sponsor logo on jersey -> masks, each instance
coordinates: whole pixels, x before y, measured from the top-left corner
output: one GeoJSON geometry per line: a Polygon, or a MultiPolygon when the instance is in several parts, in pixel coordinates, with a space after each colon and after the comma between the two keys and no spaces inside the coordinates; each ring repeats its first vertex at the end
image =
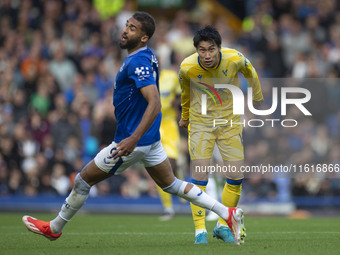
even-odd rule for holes
{"type": "Polygon", "coordinates": [[[137,76],[139,81],[140,80],[144,80],[145,78],[150,76],[150,71],[152,71],[148,68],[150,67],[146,67],[142,66],[143,67],[138,67],[135,69],[135,73],[137,76]]]}

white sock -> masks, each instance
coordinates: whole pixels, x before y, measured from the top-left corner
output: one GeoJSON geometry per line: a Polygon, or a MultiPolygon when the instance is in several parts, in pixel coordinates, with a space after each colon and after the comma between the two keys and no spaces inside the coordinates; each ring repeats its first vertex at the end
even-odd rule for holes
{"type": "Polygon", "coordinates": [[[222,218],[226,220],[229,217],[228,208],[223,205],[216,200],[209,196],[199,188],[195,185],[190,189],[188,193],[184,194],[185,187],[186,187],[188,183],[187,182],[183,182],[177,195],[186,199],[194,204],[210,210],[214,212],[220,216],[222,218]]]}
{"type": "Polygon", "coordinates": [[[67,222],[71,220],[71,219],[82,206],[85,202],[88,196],[89,195],[83,195],[76,193],[73,188],[70,194],[66,199],[62,206],[60,211],[58,215],[55,219],[50,222],[51,231],[55,234],[57,234],[61,233],[63,229],[67,222]]]}
{"type": "Polygon", "coordinates": [[[55,235],[61,233],[64,227],[71,219],[76,213],[83,205],[88,198],[89,192],[91,187],[81,178],[79,174],[78,174],[75,180],[75,184],[70,194],[65,200],[57,217],[50,222],[50,226],[51,230],[55,235]]]}
{"type": "Polygon", "coordinates": [[[174,207],[167,207],[169,208],[164,208],[164,211],[165,213],[174,214],[175,212],[173,208],[174,207]]]}
{"type": "Polygon", "coordinates": [[[229,228],[227,224],[221,224],[218,220],[217,224],[217,228],[223,227],[221,226],[228,227],[229,228]]]}
{"type": "Polygon", "coordinates": [[[202,233],[207,232],[207,230],[205,229],[197,229],[199,230],[195,230],[195,236],[196,236],[202,233]]]}
{"type": "Polygon", "coordinates": [[[211,210],[212,211],[219,215],[219,216],[225,220],[227,220],[229,216],[229,212],[228,207],[227,207],[220,203],[221,202],[216,201],[216,202],[211,210]]]}
{"type": "Polygon", "coordinates": [[[50,226],[52,233],[56,234],[60,234],[62,231],[64,227],[68,221],[66,221],[63,219],[58,215],[56,218],[51,221],[50,222],[50,226]]]}

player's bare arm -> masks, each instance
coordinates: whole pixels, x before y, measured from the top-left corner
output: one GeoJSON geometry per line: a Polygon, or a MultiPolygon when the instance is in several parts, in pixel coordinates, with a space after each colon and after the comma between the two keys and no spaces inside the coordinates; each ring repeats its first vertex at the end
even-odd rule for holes
{"type": "Polygon", "coordinates": [[[184,74],[182,69],[180,69],[179,79],[181,87],[181,108],[182,106],[181,118],[179,122],[179,127],[184,128],[182,129],[187,129],[189,124],[189,118],[190,98],[190,82],[188,78],[185,74],[184,74]]]}
{"type": "Polygon", "coordinates": [[[261,106],[264,100],[263,99],[259,101],[257,101],[253,100],[253,105],[254,107],[258,107],[261,106]]]}
{"type": "Polygon", "coordinates": [[[117,146],[117,150],[113,154],[119,153],[113,158],[116,158],[130,154],[134,149],[140,139],[143,135],[150,127],[158,115],[161,110],[161,104],[159,94],[156,85],[151,85],[140,88],[142,94],[147,101],[148,105],[140,123],[134,132],[131,136],[126,138],[120,142],[117,146]]]}
{"type": "Polygon", "coordinates": [[[184,128],[182,129],[187,129],[189,124],[189,119],[187,120],[180,119],[179,123],[179,127],[184,128]]]}

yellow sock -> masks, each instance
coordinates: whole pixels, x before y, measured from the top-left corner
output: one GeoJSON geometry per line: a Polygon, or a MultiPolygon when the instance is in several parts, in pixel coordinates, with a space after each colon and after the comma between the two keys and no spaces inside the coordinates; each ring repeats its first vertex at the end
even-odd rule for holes
{"type": "Polygon", "coordinates": [[[160,198],[161,202],[162,202],[163,208],[172,208],[172,197],[170,193],[164,192],[158,185],[157,188],[160,198]]]}
{"type": "MultiPolygon", "coordinates": [[[[190,202],[192,214],[195,227],[195,230],[204,229],[206,229],[205,222],[205,209],[191,203],[190,202]]],[[[202,190],[205,192],[208,181],[201,181],[193,179],[190,181],[197,186],[202,190]]]]}
{"type": "MultiPolygon", "coordinates": [[[[231,178],[227,177],[225,185],[222,194],[222,204],[228,207],[236,207],[238,204],[240,197],[241,194],[243,177],[237,178],[231,178]]],[[[219,218],[219,223],[223,225],[226,225],[226,221],[221,218],[219,218]]]]}

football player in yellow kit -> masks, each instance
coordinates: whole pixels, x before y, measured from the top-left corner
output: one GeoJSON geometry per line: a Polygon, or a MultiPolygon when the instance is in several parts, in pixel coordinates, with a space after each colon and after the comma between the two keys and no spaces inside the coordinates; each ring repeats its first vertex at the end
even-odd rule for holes
{"type": "MultiPolygon", "coordinates": [[[[224,162],[225,169],[236,169],[236,171],[229,171],[223,172],[226,182],[222,194],[222,203],[226,206],[237,206],[240,196],[244,176],[240,169],[244,162],[244,155],[241,120],[240,115],[233,114],[233,108],[237,102],[233,102],[231,91],[225,88],[217,88],[214,84],[226,84],[239,87],[238,73],[242,73],[253,91],[253,106],[259,106],[263,100],[261,86],[256,72],[249,60],[236,50],[228,48],[221,47],[221,37],[218,31],[212,26],[208,26],[196,32],[193,40],[196,52],[182,61],[179,72],[179,79],[181,86],[181,101],[182,111],[179,126],[188,129],[189,151],[192,162],[191,176],[192,182],[198,186],[204,191],[208,182],[208,169],[215,144],[216,143],[224,162]]],[[[191,204],[192,213],[195,226],[195,244],[208,243],[205,221],[205,210],[198,206],[191,204]]],[[[234,238],[228,226],[220,218],[213,231],[213,236],[226,242],[234,242],[234,238]]],[[[243,232],[240,243],[244,242],[245,228],[243,232]]]]}
{"type": "MultiPolygon", "coordinates": [[[[168,69],[163,69],[160,74],[159,86],[160,92],[160,96],[162,107],[161,109],[162,113],[162,119],[160,128],[161,140],[162,145],[165,151],[168,156],[170,163],[176,175],[177,171],[177,163],[176,161],[179,155],[179,151],[180,137],[179,130],[177,122],[177,118],[178,114],[176,108],[178,108],[177,102],[181,92],[180,86],[178,80],[178,76],[176,72],[172,70],[168,69]]],[[[164,192],[158,185],[157,188],[164,210],[163,214],[159,219],[163,221],[170,220],[174,215],[174,211],[172,202],[172,198],[171,194],[164,192]]]]}

